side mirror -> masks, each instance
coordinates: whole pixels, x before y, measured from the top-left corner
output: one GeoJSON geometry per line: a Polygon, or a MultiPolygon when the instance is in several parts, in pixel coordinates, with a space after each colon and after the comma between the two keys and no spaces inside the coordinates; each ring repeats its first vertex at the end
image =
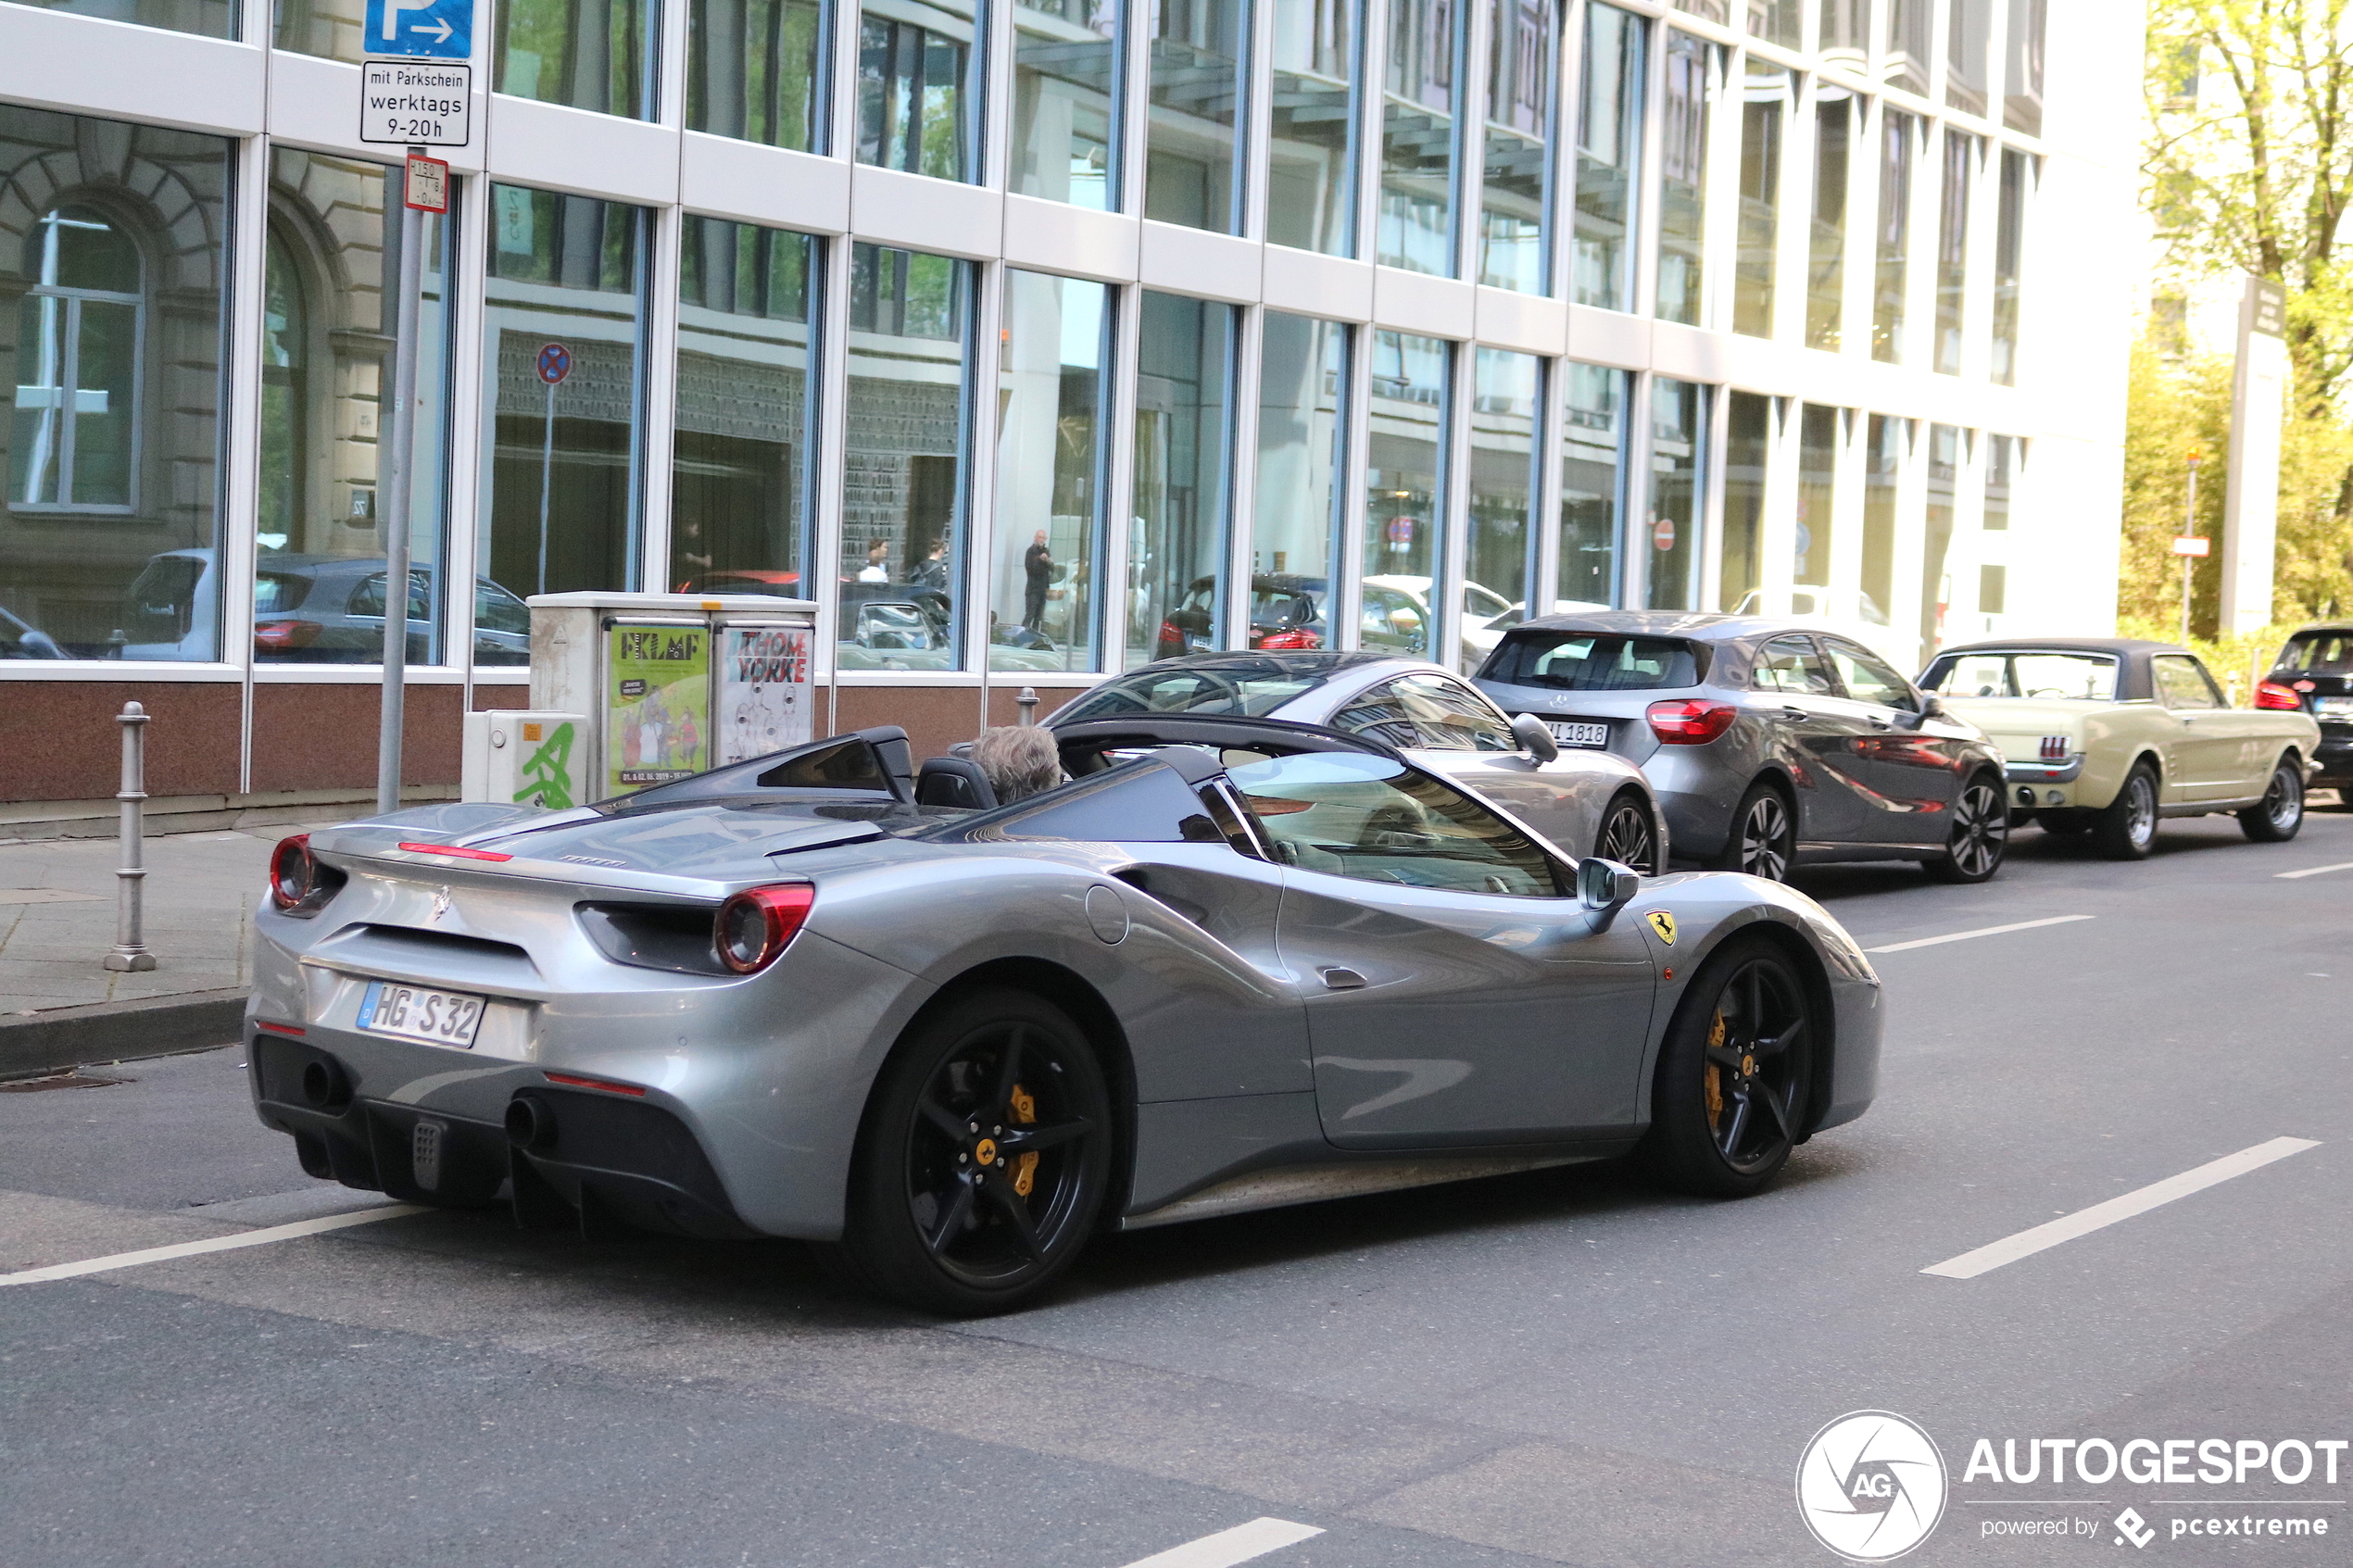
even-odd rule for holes
{"type": "Polygon", "coordinates": [[[1604,925],[1640,892],[1642,876],[1620,862],[1591,857],[1579,860],[1576,878],[1580,903],[1600,917],[1604,925]]]}
{"type": "Polygon", "coordinates": [[[1548,726],[1534,715],[1523,713],[1513,718],[1510,727],[1512,734],[1521,749],[1540,764],[1554,761],[1559,755],[1558,744],[1548,726]]]}

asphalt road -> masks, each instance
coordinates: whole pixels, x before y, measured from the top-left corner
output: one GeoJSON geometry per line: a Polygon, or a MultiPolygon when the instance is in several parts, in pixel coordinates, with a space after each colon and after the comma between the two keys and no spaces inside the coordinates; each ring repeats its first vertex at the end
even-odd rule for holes
{"type": "MultiPolygon", "coordinates": [[[[1256,1559],[1277,1568],[1416,1564],[1829,1564],[1792,1495],[1801,1450],[1824,1424],[1858,1409],[1900,1412],[1932,1436],[1952,1477],[1943,1521],[1907,1563],[2353,1562],[2353,1449],[2291,1486],[2257,1462],[2244,1485],[2198,1482],[2196,1440],[2353,1439],[2353,813],[2320,810],[2291,846],[2248,846],[2229,819],[2169,824],[2150,862],[2115,866],[2028,831],[1994,884],[1942,888],[1903,866],[1824,869],[1803,877],[1869,948],[2064,915],[2089,918],[1878,955],[1892,1007],[1881,1099],[1868,1117],[1803,1148],[1774,1191],[1730,1205],[1662,1196],[1614,1166],[1549,1172],[1141,1233],[1101,1244],[1049,1305],[978,1324],[924,1322],[835,1290],[799,1247],[525,1236],[489,1215],[430,1213],[0,1291],[0,1565],[918,1564],[932,1568],[1118,1568],[1262,1517],[1324,1532],[1256,1559]],[[2315,1146],[1965,1280],[1924,1268],[2284,1136],[2315,1146]],[[1978,1438],[2024,1466],[2032,1439],[2192,1440],[2172,1485],[1964,1477],[1978,1438]],[[2271,1518],[2327,1522],[2326,1537],[2264,1535],[2271,1518]]],[[[372,1201],[300,1176],[289,1141],[258,1128],[233,1050],[114,1069],[115,1086],[0,1094],[0,1273],[253,1230],[372,1201]]],[[[1206,1546],[1170,1568],[1237,1561],[1206,1546]]]]}

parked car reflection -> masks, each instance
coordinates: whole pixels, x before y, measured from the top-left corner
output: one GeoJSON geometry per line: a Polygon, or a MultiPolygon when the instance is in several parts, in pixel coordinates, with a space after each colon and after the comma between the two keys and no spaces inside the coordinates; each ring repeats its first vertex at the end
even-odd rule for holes
{"type": "MultiPolygon", "coordinates": [[[[385,560],[380,557],[346,558],[264,552],[256,565],[254,652],[256,662],[374,664],[380,660],[385,612],[385,560]]],[[[153,557],[128,590],[126,659],[208,659],[213,657],[219,611],[218,562],[211,548],[188,548],[153,557]]],[[[522,665],[529,658],[529,612],[521,598],[489,578],[476,578],[473,661],[478,665],[522,665]]],[[[407,604],[408,662],[422,665],[433,660],[434,567],[411,567],[407,604]]]]}
{"type": "Polygon", "coordinates": [[[4,608],[0,608],[0,659],[57,659],[68,657],[53,638],[4,608]]]}
{"type": "MultiPolygon", "coordinates": [[[[837,652],[837,668],[848,670],[937,671],[955,669],[958,663],[953,601],[946,592],[925,586],[852,581],[841,583],[841,634],[837,652]]],[[[998,671],[1045,671],[1063,670],[1065,658],[1050,637],[1014,623],[996,622],[989,633],[991,668],[998,671]]]]}

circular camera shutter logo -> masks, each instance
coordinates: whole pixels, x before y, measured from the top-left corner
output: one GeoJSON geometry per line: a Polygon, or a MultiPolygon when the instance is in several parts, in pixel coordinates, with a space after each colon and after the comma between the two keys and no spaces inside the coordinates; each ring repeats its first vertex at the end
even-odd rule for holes
{"type": "Polygon", "coordinates": [[[1927,1538],[1941,1518],[1947,1498],[1947,1474],[1940,1454],[1927,1432],[1906,1418],[1886,1411],[1864,1411],[1843,1415],[1819,1430],[1804,1449],[1796,1477],[1796,1500],[1809,1530],[1829,1549],[1856,1562],[1882,1562],[1900,1557],[1927,1538]]]}

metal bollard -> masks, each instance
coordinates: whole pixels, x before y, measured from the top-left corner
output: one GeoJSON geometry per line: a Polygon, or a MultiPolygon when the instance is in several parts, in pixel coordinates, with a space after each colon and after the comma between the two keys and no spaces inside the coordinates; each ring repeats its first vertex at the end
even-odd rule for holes
{"type": "Polygon", "coordinates": [[[1016,700],[1020,710],[1019,724],[1024,727],[1033,726],[1036,721],[1036,710],[1040,701],[1033,687],[1023,686],[1016,700]]]}
{"type": "Polygon", "coordinates": [[[147,797],[144,788],[144,728],[149,721],[140,702],[128,702],[117,720],[122,728],[121,787],[119,791],[121,863],[118,870],[119,886],[118,940],[113,949],[103,960],[104,969],[112,972],[146,972],[156,970],[158,961],[143,940],[143,803],[147,797]]]}

